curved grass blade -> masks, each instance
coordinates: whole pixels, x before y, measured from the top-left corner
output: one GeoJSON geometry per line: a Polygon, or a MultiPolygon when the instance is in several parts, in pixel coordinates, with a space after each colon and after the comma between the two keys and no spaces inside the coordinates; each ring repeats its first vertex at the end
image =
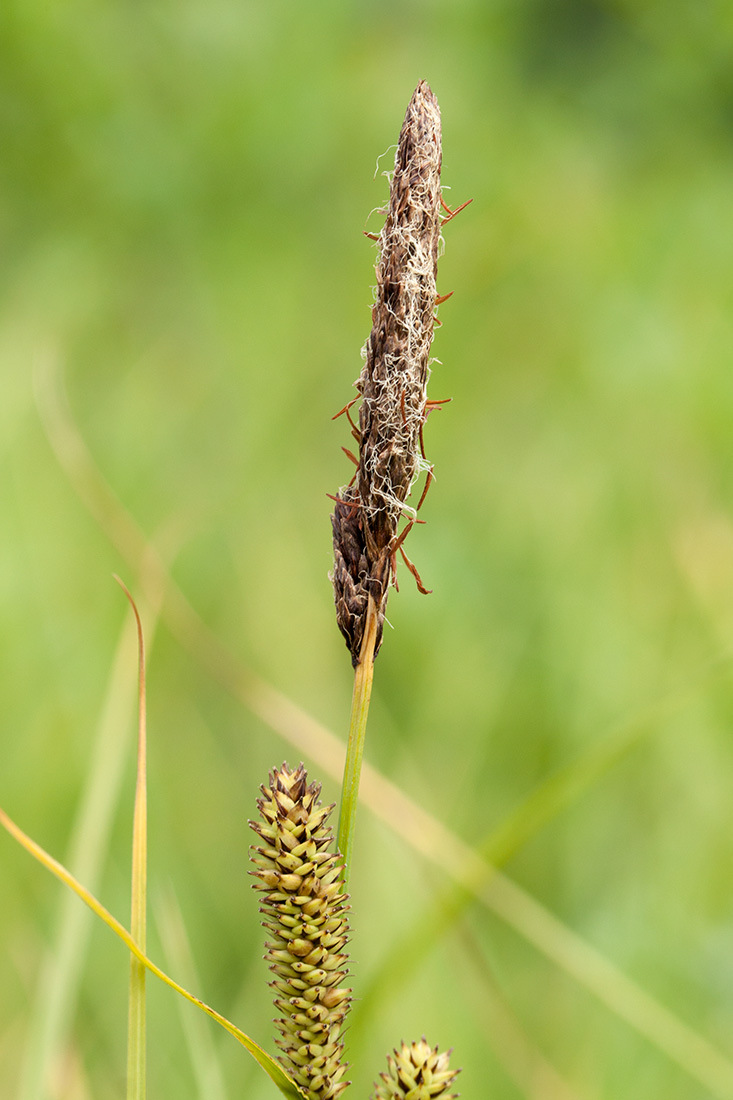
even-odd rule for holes
{"type": "Polygon", "coordinates": [[[270,1055],[245,1033],[220,1013],[192,994],[168,975],[143,953],[123,925],[64,867],[31,838],[0,807],[0,824],[40,863],[66,885],[101,919],[111,928],[143,966],[180,995],[206,1013],[239,1041],[265,1071],[287,1100],[307,1100],[306,1096],[292,1080],[286,1072],[270,1055]]]}

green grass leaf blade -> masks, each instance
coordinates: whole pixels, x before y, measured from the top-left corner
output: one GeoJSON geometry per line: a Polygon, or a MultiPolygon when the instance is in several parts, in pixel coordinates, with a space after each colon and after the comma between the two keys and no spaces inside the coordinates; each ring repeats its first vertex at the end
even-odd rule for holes
{"type": "Polygon", "coordinates": [[[263,1069],[288,1100],[307,1100],[306,1096],[278,1063],[258,1044],[228,1019],[184,988],[147,957],[121,923],[64,867],[30,837],[0,807],[0,824],[40,863],[73,891],[122,941],[143,966],[180,995],[206,1013],[239,1041],[263,1069]]]}
{"type": "MultiPolygon", "coordinates": [[[[147,932],[147,826],[146,705],[145,652],[143,629],[139,613],[131,594],[120,578],[116,577],[132,608],[136,622],[138,649],[138,715],[137,770],[133,823],[131,882],[131,935],[142,951],[146,950],[147,932]]],[[[145,965],[131,954],[130,969],[128,1023],[127,1100],[146,1100],[146,978],[145,965]]]]}

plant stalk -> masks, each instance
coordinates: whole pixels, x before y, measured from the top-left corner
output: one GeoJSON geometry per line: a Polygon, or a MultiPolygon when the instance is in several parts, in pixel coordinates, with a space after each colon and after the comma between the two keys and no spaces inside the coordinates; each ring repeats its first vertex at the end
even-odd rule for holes
{"type": "MultiPolygon", "coordinates": [[[[133,822],[131,889],[131,935],[142,953],[146,951],[147,876],[147,799],[146,776],[146,695],[144,638],[140,617],[136,605],[127,589],[117,577],[134,611],[138,637],[138,662],[139,666],[137,776],[133,822]]],[[[132,953],[130,965],[127,1068],[127,1100],[146,1100],[146,979],[145,964],[132,953]]]]}
{"type": "Polygon", "coordinates": [[[374,655],[378,625],[378,610],[370,594],[368,604],[367,617],[358,664],[356,664],[349,732],[341,797],[337,843],[337,847],[343,858],[343,881],[345,886],[350,868],[356,812],[367,720],[373,679],[374,655]]]}

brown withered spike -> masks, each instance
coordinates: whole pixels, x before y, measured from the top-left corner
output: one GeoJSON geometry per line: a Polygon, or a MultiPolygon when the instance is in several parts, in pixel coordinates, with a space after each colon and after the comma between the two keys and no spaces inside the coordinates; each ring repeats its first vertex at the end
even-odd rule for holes
{"type": "Polygon", "coordinates": [[[335,559],[333,581],[338,624],[349,647],[354,665],[358,664],[369,594],[373,597],[378,613],[377,651],[381,638],[389,584],[393,580],[397,549],[401,549],[397,528],[403,516],[414,519],[414,510],[404,505],[415,482],[427,466],[422,452],[421,431],[426,411],[426,390],[435,319],[437,259],[441,228],[441,123],[438,103],[428,84],[422,80],[411,97],[399,138],[385,223],[379,236],[373,325],[365,347],[365,362],[355,386],[361,398],[358,426],[359,442],[358,466],[355,485],[340,490],[332,519],[335,559]]]}

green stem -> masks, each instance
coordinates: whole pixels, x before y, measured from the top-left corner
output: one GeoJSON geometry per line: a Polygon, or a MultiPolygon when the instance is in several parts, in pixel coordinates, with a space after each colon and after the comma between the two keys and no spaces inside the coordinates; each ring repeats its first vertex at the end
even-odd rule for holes
{"type": "Polygon", "coordinates": [[[350,723],[340,807],[337,846],[344,860],[343,881],[345,887],[350,866],[364,744],[371,692],[378,618],[376,605],[370,595],[364,634],[359,660],[355,670],[355,674],[350,723]]]}
{"type": "MultiPolygon", "coordinates": [[[[138,638],[139,683],[138,720],[137,775],[133,824],[131,895],[131,936],[143,954],[146,949],[147,865],[147,800],[146,777],[146,711],[145,658],[143,631],[138,610],[129,592],[121,581],[117,578],[131,604],[135,616],[138,638]]],[[[132,953],[130,967],[128,1025],[127,1100],[146,1100],[146,1004],[145,995],[146,977],[145,964],[132,953]]]]}

